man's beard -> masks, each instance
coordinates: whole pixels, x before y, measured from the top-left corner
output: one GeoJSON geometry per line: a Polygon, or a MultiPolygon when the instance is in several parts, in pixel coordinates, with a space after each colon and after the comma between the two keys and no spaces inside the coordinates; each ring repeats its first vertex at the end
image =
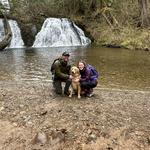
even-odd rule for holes
{"type": "Polygon", "coordinates": [[[67,61],[63,61],[62,64],[63,66],[67,66],[67,61]]]}

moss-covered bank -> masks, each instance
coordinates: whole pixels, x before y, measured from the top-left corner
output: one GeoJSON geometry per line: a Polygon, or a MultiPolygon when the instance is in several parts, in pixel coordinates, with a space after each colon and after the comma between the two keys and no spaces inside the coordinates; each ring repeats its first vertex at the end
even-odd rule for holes
{"type": "Polygon", "coordinates": [[[91,39],[94,45],[98,46],[102,46],[118,48],[124,48],[138,50],[142,50],[149,51],[150,49],[150,29],[148,28],[142,28],[136,27],[129,25],[113,28],[112,28],[108,25],[105,23],[100,23],[97,21],[91,18],[81,19],[79,20],[76,18],[71,19],[74,20],[77,24],[77,25],[83,29],[87,37],[91,38],[91,39]]]}
{"type": "Polygon", "coordinates": [[[120,48],[120,47],[129,49],[142,50],[146,50],[146,51],[150,50],[150,31],[149,29],[145,29],[135,28],[131,26],[126,26],[124,27],[111,29],[109,26],[105,26],[95,23],[97,24],[92,24],[87,26],[89,27],[85,30],[89,31],[90,35],[93,37],[94,41],[94,43],[93,44],[102,46],[120,48]]]}

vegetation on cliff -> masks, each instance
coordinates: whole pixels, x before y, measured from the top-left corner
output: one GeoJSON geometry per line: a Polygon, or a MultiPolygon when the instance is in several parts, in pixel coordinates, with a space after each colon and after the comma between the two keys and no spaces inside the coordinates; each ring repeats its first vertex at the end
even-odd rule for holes
{"type": "Polygon", "coordinates": [[[35,37],[31,31],[32,26],[36,27],[37,31],[39,30],[45,18],[50,17],[65,17],[69,18],[77,23],[86,33],[93,40],[96,45],[103,45],[108,46],[123,47],[131,49],[143,49],[147,50],[150,49],[149,35],[150,13],[150,0],[41,0],[22,0],[18,2],[18,0],[11,0],[11,15],[17,19],[21,25],[22,31],[26,38],[26,44],[30,45],[33,40],[27,41],[27,37],[30,36],[35,37]]]}

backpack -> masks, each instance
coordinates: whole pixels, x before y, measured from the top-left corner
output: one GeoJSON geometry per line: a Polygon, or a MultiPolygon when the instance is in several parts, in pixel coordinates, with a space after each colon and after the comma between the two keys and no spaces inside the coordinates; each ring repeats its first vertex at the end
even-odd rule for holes
{"type": "Polygon", "coordinates": [[[55,65],[54,65],[57,60],[59,60],[59,58],[58,58],[54,60],[51,66],[51,70],[50,68],[52,74],[56,73],[55,72],[55,65]]]}
{"type": "Polygon", "coordinates": [[[91,72],[91,79],[98,79],[99,75],[100,75],[96,69],[94,69],[96,68],[91,65],[89,64],[88,63],[87,67],[91,72]]]}

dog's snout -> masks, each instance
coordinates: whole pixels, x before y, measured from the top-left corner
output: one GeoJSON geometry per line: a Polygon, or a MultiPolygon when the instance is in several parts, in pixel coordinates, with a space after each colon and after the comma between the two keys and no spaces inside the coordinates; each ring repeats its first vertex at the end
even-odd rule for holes
{"type": "Polygon", "coordinates": [[[71,72],[74,74],[76,73],[74,72],[76,72],[73,68],[71,72]]]}

